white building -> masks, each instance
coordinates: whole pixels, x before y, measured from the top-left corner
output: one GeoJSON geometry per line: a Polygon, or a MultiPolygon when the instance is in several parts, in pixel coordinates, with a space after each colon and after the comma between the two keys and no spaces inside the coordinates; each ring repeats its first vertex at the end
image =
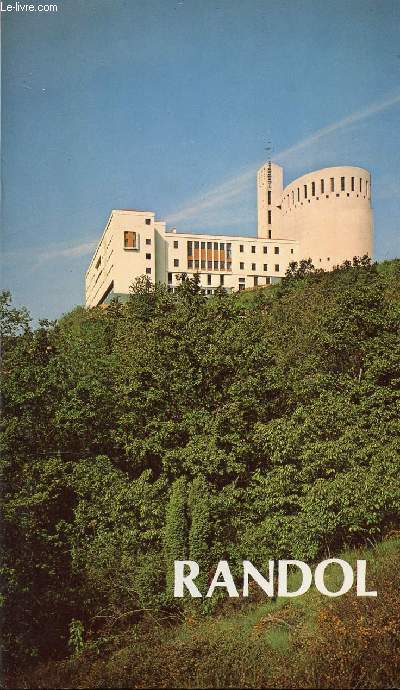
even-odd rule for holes
{"type": "Polygon", "coordinates": [[[357,167],[331,167],[308,173],[283,188],[283,169],[269,161],[257,173],[258,237],[245,237],[177,232],[175,228],[168,232],[164,222],[155,220],[155,213],[130,209],[112,211],[86,274],[86,306],[90,307],[110,301],[115,296],[126,296],[135,278],[145,274],[154,282],[161,282],[173,289],[179,284],[178,276],[182,273],[192,274],[199,273],[204,293],[211,294],[221,284],[228,292],[277,282],[284,276],[290,262],[310,258],[316,268],[330,269],[348,259],[366,254],[372,257],[371,179],[367,170],[357,167]]]}

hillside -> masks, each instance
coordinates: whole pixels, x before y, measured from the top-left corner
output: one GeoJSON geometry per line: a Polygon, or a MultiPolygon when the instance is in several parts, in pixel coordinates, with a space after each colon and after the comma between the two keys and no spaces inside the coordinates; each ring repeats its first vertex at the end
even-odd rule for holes
{"type": "MultiPolygon", "coordinates": [[[[341,555],[351,564],[357,557],[366,559],[370,568],[371,581],[378,590],[378,599],[357,599],[351,594],[329,601],[311,590],[303,597],[266,603],[259,594],[254,594],[251,601],[243,604],[223,602],[212,617],[196,616],[195,612],[188,613],[179,623],[164,618],[158,621],[146,615],[140,624],[127,630],[123,635],[114,634],[111,628],[106,639],[88,641],[83,652],[64,662],[54,662],[18,677],[18,687],[48,688],[100,688],[105,687],[128,688],[231,688],[398,688],[400,679],[400,539],[389,539],[373,549],[347,552],[341,555]]],[[[326,579],[333,591],[335,575],[326,579]]]]}
{"type": "MultiPolygon", "coordinates": [[[[329,556],[380,542],[399,527],[400,387],[400,260],[375,264],[360,258],[329,273],[314,270],[307,262],[292,268],[282,285],[243,294],[203,296],[196,280],[184,280],[176,295],[141,278],[134,283],[129,302],[86,311],[79,307],[59,320],[31,330],[28,312],[13,308],[9,294],[2,296],[3,374],[2,464],[3,468],[4,615],[3,656],[8,677],[38,678],[34,669],[59,660],[60,687],[75,677],[82,687],[103,687],[112,682],[146,688],[141,681],[165,688],[176,675],[176,684],[196,686],[196,667],[203,686],[254,684],[247,660],[265,674],[264,654],[277,657],[272,683],[285,683],[283,656],[293,643],[292,655],[315,654],[316,664],[333,618],[321,623],[322,637],[314,637],[307,648],[286,639],[285,628],[301,631],[309,616],[291,617],[297,606],[292,604],[286,621],[274,633],[277,649],[266,646],[264,637],[246,633],[270,614],[267,604],[230,615],[216,595],[208,603],[178,602],[172,595],[172,561],[190,557],[201,565],[204,586],[218,560],[227,558],[235,575],[243,558],[262,569],[269,559],[296,558],[312,563],[329,556]],[[226,669],[224,653],[233,667],[232,676],[207,676],[207,670],[226,669]],[[63,663],[71,654],[77,661],[63,663]]],[[[386,606],[394,593],[395,574],[388,573],[391,561],[382,545],[378,563],[385,593],[374,602],[342,597],[335,602],[340,627],[373,616],[364,639],[380,633],[383,657],[390,659],[392,634],[398,636],[398,599],[393,619],[386,606]]],[[[370,679],[378,687],[399,682],[390,676],[387,669],[370,679]]],[[[312,677],[299,675],[297,687],[312,687],[312,677]]],[[[265,687],[275,687],[262,676],[256,676],[265,687]]],[[[323,676],[324,687],[333,687],[328,676],[323,676]]],[[[329,653],[342,654],[339,642],[329,653]]],[[[351,644],[364,637],[354,633],[351,644]]],[[[279,599],[271,613],[283,607],[279,599]]]]}

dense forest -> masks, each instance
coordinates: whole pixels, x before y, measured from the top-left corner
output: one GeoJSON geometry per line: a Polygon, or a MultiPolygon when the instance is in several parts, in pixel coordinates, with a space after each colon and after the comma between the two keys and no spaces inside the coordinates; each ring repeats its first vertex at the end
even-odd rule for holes
{"type": "Polygon", "coordinates": [[[309,262],[293,263],[281,285],[229,295],[222,290],[210,299],[203,296],[198,279],[182,275],[179,289],[174,294],[142,277],[133,284],[128,301],[88,310],[78,307],[55,322],[42,321],[33,329],[27,311],[13,306],[9,292],[1,298],[3,418],[2,422],[3,584],[3,659],[8,674],[54,659],[66,658],[116,635],[137,634],[143,621],[180,620],[187,614],[211,619],[220,606],[219,596],[195,603],[173,599],[171,585],[173,560],[190,558],[201,564],[204,580],[221,558],[228,559],[234,573],[243,559],[250,559],[261,571],[269,559],[298,558],[311,563],[347,549],[375,544],[398,528],[400,500],[399,472],[400,436],[400,259],[375,265],[365,257],[326,272],[316,270],[309,262]]]}

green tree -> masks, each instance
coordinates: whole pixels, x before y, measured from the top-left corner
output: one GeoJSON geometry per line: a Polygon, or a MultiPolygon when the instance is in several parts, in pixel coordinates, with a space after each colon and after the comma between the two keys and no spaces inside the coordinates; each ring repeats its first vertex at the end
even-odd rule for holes
{"type": "Polygon", "coordinates": [[[187,484],[185,478],[181,477],[172,484],[170,496],[166,511],[164,534],[164,555],[166,567],[166,589],[168,597],[173,597],[174,583],[174,560],[186,560],[188,553],[188,531],[187,508],[187,484]]]}
{"type": "Polygon", "coordinates": [[[212,527],[210,510],[209,489],[207,482],[201,476],[195,478],[190,486],[188,500],[190,515],[190,525],[188,542],[189,546],[189,557],[198,563],[200,569],[200,573],[197,583],[198,588],[204,595],[207,589],[208,580],[208,576],[211,564],[210,555],[210,549],[212,542],[212,527]]]}

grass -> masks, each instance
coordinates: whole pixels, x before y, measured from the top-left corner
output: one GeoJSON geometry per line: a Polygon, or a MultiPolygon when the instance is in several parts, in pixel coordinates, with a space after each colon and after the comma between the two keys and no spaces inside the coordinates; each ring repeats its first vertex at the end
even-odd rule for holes
{"type": "MultiPolygon", "coordinates": [[[[157,625],[147,618],[103,647],[87,647],[79,657],[41,667],[14,680],[14,687],[93,688],[113,687],[138,688],[155,687],[226,688],[313,688],[367,688],[400,687],[400,539],[390,539],[368,550],[344,552],[341,557],[351,563],[363,558],[367,560],[367,586],[378,589],[378,598],[357,598],[354,592],[334,599],[325,598],[313,588],[303,596],[292,599],[279,599],[275,602],[265,601],[258,591],[251,600],[227,601],[219,607],[213,616],[203,617],[194,610],[189,610],[184,621],[174,626],[157,625]]],[[[341,585],[338,569],[332,568],[327,573],[326,584],[333,589],[341,585]]],[[[290,576],[290,585],[294,588],[298,580],[297,573],[290,576]]]]}

